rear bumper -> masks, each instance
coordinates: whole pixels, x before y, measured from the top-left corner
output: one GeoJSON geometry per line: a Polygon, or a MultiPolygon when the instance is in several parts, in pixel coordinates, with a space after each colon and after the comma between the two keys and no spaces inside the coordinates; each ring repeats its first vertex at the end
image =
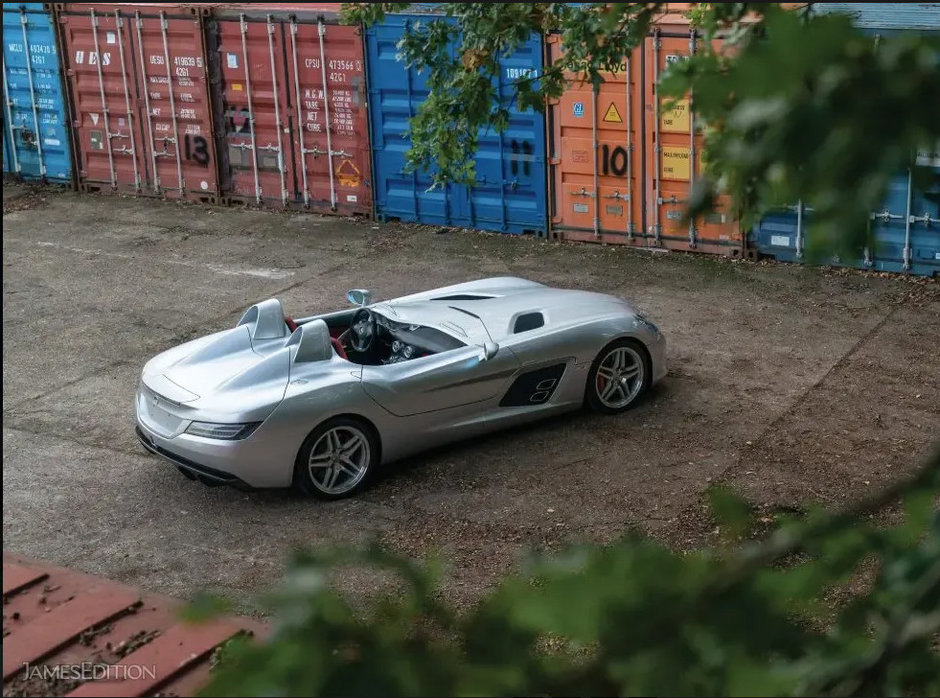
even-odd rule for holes
{"type": "Polygon", "coordinates": [[[195,475],[223,484],[256,488],[277,488],[290,486],[293,475],[293,463],[276,456],[278,452],[261,428],[246,440],[228,441],[201,438],[184,433],[171,437],[163,436],[150,429],[138,416],[136,431],[139,440],[146,450],[165,459],[195,475]]]}
{"type": "Polygon", "coordinates": [[[249,485],[239,478],[231,474],[201,465],[169,451],[156,444],[138,425],[135,430],[139,441],[146,450],[155,455],[159,456],[192,474],[220,485],[231,485],[239,488],[250,489],[249,485]]]}

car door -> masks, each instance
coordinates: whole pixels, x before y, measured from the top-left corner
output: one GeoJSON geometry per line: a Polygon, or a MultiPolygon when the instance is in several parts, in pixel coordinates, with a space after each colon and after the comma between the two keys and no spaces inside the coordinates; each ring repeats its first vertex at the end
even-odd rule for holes
{"type": "MultiPolygon", "coordinates": [[[[507,390],[520,364],[511,350],[500,350],[491,359],[484,359],[482,346],[469,345],[436,354],[393,364],[362,367],[362,385],[367,394],[389,412],[402,417],[436,412],[461,407],[478,407],[482,410],[488,401],[500,398],[507,390]]],[[[468,408],[460,414],[474,411],[468,408]]]]}

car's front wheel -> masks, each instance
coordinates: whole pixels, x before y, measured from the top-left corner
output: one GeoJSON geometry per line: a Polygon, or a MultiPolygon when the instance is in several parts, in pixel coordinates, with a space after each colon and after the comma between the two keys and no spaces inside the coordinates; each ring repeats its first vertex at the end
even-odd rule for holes
{"type": "Polygon", "coordinates": [[[329,420],[318,426],[307,438],[301,448],[295,465],[294,486],[303,493],[327,500],[335,500],[349,496],[365,487],[379,460],[379,444],[373,429],[363,421],[344,417],[329,420]]]}
{"type": "Polygon", "coordinates": [[[598,355],[593,363],[588,376],[585,394],[586,404],[596,411],[610,414],[622,412],[632,406],[651,384],[650,362],[645,349],[638,341],[631,339],[622,339],[613,342],[605,347],[598,355]]]}

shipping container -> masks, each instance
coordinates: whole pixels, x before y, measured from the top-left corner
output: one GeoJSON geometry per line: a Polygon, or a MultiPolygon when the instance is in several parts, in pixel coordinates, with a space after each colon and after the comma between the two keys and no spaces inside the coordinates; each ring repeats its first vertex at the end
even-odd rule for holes
{"type": "MultiPolygon", "coordinates": [[[[573,74],[565,76],[570,85],[558,101],[549,104],[549,156],[552,229],[556,235],[572,240],[618,243],[633,242],[643,234],[643,199],[641,187],[643,162],[636,156],[643,151],[642,142],[643,104],[638,84],[643,78],[640,68],[642,49],[638,49],[613,72],[604,73],[605,81],[595,94],[593,86],[573,74]]],[[[561,45],[556,34],[548,38],[549,60],[553,62],[561,58],[561,45]]]]}
{"type": "MultiPolygon", "coordinates": [[[[900,173],[891,181],[883,205],[869,213],[869,228],[867,233],[872,245],[860,251],[855,259],[827,259],[829,264],[893,272],[902,272],[931,277],[940,276],[940,142],[935,148],[917,153],[916,164],[928,170],[928,182],[916,187],[911,172],[900,173]]],[[[818,3],[813,6],[814,13],[847,13],[852,19],[853,23],[867,34],[876,36],[903,33],[937,37],[940,33],[940,3],[818,3]]],[[[802,262],[805,258],[813,209],[802,202],[765,215],[751,232],[749,244],[760,256],[788,262],[802,262]]]]}
{"type": "Polygon", "coordinates": [[[219,197],[218,167],[213,128],[213,110],[209,91],[203,25],[204,8],[162,3],[63,3],[55,5],[66,73],[70,88],[74,151],[79,188],[86,191],[121,192],[215,203],[219,197]]]}
{"type": "Polygon", "coordinates": [[[41,3],[3,3],[3,88],[4,172],[14,174],[26,179],[69,183],[72,177],[70,135],[53,16],[41,3]]]}
{"type": "MultiPolygon", "coordinates": [[[[703,137],[692,115],[692,95],[673,101],[658,93],[659,79],[669,65],[685,59],[700,46],[701,39],[680,13],[659,16],[649,37],[622,64],[619,71],[605,74],[605,81],[596,92],[576,76],[570,76],[570,85],[558,101],[550,104],[549,150],[551,167],[552,236],[557,238],[736,255],[744,254],[746,244],[737,221],[728,213],[729,198],[721,196],[714,210],[687,223],[683,218],[696,176],[702,169],[703,137]]],[[[558,60],[564,47],[550,39],[549,60],[558,60]]]]}
{"type": "Polygon", "coordinates": [[[371,175],[366,90],[361,28],[338,24],[339,4],[292,4],[254,3],[241,5],[221,4],[212,8],[206,22],[209,63],[213,82],[221,187],[228,200],[285,207],[297,205],[325,213],[372,215],[371,175]]]}
{"type": "MultiPolygon", "coordinates": [[[[892,272],[902,272],[931,277],[940,276],[940,144],[935,152],[918,153],[917,163],[932,172],[932,177],[924,186],[916,187],[911,172],[896,177],[892,180],[883,206],[870,212],[868,234],[872,242],[871,248],[862,249],[856,259],[829,259],[824,261],[836,265],[892,272]]],[[[798,204],[764,216],[751,233],[751,245],[762,257],[791,262],[801,262],[805,259],[813,210],[805,205],[798,204]]]]}
{"type": "MultiPolygon", "coordinates": [[[[376,216],[381,220],[395,219],[440,225],[450,225],[509,233],[545,233],[547,224],[545,150],[545,119],[542,113],[512,109],[508,127],[503,133],[481,130],[476,156],[476,184],[472,189],[457,183],[431,189],[431,176],[427,171],[409,172],[405,170],[405,156],[410,147],[409,122],[429,93],[425,76],[397,59],[397,44],[407,30],[428,19],[426,14],[387,15],[384,21],[366,30],[366,60],[373,159],[373,192],[376,216]]],[[[501,59],[497,91],[499,98],[510,98],[515,82],[521,78],[535,78],[540,74],[543,62],[543,45],[540,37],[532,35],[531,39],[511,56],[501,59]]]]}
{"type": "Polygon", "coordinates": [[[824,2],[812,4],[812,12],[819,14],[846,14],[851,17],[854,25],[860,28],[893,31],[940,31],[940,3],[893,2],[889,3],[858,3],[824,2]]]}

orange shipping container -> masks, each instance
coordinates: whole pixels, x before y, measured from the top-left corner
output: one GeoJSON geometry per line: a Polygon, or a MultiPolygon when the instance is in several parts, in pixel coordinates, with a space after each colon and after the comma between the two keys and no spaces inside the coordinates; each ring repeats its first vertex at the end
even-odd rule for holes
{"type": "MultiPolygon", "coordinates": [[[[671,63],[685,59],[702,42],[682,15],[662,16],[649,36],[615,73],[608,73],[596,96],[591,86],[572,76],[571,86],[550,109],[549,149],[552,172],[552,235],[558,238],[737,255],[743,252],[744,240],[738,223],[728,214],[726,200],[719,201],[717,209],[689,223],[682,220],[696,173],[701,172],[703,141],[692,114],[692,95],[673,101],[659,97],[657,86],[660,76],[671,63]]],[[[557,60],[563,48],[553,42],[549,59],[557,60]]]]}

